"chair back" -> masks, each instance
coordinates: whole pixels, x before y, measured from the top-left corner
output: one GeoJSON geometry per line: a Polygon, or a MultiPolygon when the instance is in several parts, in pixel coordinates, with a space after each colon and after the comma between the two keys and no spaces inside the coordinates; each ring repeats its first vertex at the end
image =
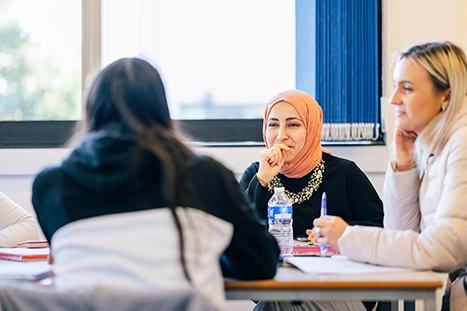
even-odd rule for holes
{"type": "Polygon", "coordinates": [[[25,286],[15,285],[0,286],[0,311],[21,311],[25,310],[48,311],[63,311],[67,310],[82,311],[101,311],[105,310],[120,311],[197,311],[219,311],[203,296],[194,290],[171,290],[154,292],[150,291],[126,291],[103,287],[97,287],[92,290],[58,290],[51,286],[45,286],[38,284],[31,284],[25,286]]]}

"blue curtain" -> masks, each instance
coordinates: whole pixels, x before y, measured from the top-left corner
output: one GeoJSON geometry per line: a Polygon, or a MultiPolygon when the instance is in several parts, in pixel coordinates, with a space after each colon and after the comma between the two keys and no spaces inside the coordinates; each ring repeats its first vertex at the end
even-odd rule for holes
{"type": "MultiPolygon", "coordinates": [[[[315,15],[315,65],[315,82],[313,94],[322,107],[324,116],[323,141],[334,141],[377,140],[380,135],[380,106],[379,102],[381,81],[380,46],[380,0],[315,0],[311,6],[309,0],[297,0],[297,13],[303,14],[303,9],[315,15]]],[[[305,25],[302,21],[297,27],[305,25]]]]}

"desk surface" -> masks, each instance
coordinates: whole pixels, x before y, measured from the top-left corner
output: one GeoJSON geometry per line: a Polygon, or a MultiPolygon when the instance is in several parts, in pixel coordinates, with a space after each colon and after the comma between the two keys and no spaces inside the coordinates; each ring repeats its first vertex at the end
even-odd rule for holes
{"type": "Polygon", "coordinates": [[[347,300],[352,299],[371,300],[394,301],[401,299],[410,300],[423,299],[425,303],[425,310],[439,310],[441,305],[441,299],[447,277],[447,273],[439,273],[428,271],[417,271],[382,273],[342,274],[306,274],[293,267],[280,267],[274,279],[254,281],[242,281],[225,279],[225,290],[227,299],[279,300],[347,300]]]}
{"type": "Polygon", "coordinates": [[[447,276],[443,273],[439,273],[428,271],[422,271],[387,273],[347,274],[308,275],[293,267],[279,267],[274,279],[269,280],[251,281],[225,280],[225,290],[245,290],[252,289],[256,290],[263,289],[265,290],[270,289],[373,289],[377,288],[394,289],[430,289],[434,290],[443,287],[447,276]]]}

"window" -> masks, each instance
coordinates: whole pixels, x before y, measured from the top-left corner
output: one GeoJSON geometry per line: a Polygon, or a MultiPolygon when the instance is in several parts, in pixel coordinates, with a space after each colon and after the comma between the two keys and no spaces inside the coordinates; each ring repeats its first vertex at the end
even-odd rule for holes
{"type": "Polygon", "coordinates": [[[81,117],[81,43],[81,0],[62,1],[58,0],[0,0],[0,38],[1,43],[0,56],[0,121],[41,120],[75,120],[81,117]]]}
{"type": "MultiPolygon", "coordinates": [[[[243,142],[262,144],[261,121],[263,105],[279,91],[295,88],[304,90],[316,97],[316,89],[303,87],[315,83],[316,59],[315,40],[312,35],[315,28],[316,0],[300,0],[292,1],[274,0],[222,2],[214,0],[187,1],[177,0],[139,0],[132,2],[112,0],[73,0],[83,7],[83,28],[82,81],[90,81],[93,71],[120,57],[138,56],[148,59],[160,70],[165,82],[173,118],[181,120],[183,128],[198,141],[228,144],[243,142]]],[[[45,104],[55,108],[51,109],[56,115],[44,114],[29,118],[25,114],[11,113],[11,118],[0,112],[0,147],[57,147],[64,142],[74,122],[49,120],[72,120],[80,118],[80,82],[75,70],[75,91],[60,99],[61,106],[46,98],[43,105],[34,109],[42,113],[45,104]],[[72,102],[75,110],[55,107],[67,107],[72,102]]],[[[70,23],[81,26],[80,7],[73,7],[74,18],[63,17],[70,23]]],[[[49,0],[55,13],[59,11],[61,0],[49,0]]],[[[0,0],[0,4],[26,2],[27,0],[0,0]]],[[[64,46],[71,47],[62,40],[57,40],[64,46]]],[[[61,23],[57,21],[54,28],[60,28],[61,23]]],[[[1,97],[1,83],[0,79],[0,101],[6,99],[1,97]]],[[[28,0],[43,3],[48,1],[28,0]]],[[[40,23],[47,24],[42,17],[40,23]]],[[[79,59],[73,65],[81,64],[79,59]]]]}
{"type": "Polygon", "coordinates": [[[262,118],[264,104],[279,90],[295,88],[295,7],[293,1],[273,0],[243,0],[229,1],[207,0],[190,1],[158,0],[135,0],[129,8],[127,0],[102,0],[102,62],[104,66],[121,57],[133,56],[146,58],[159,69],[164,79],[172,116],[176,119],[249,119],[262,118]],[[125,22],[121,23],[124,15],[125,22]]]}

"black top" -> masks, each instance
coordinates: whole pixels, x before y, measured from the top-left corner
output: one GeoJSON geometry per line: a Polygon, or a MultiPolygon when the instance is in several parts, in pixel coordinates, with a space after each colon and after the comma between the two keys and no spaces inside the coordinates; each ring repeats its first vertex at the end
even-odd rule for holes
{"type": "MultiPolygon", "coordinates": [[[[357,166],[354,162],[327,154],[323,152],[323,157],[325,169],[321,185],[308,201],[298,204],[293,204],[293,220],[294,236],[301,235],[306,235],[305,230],[313,228],[313,220],[320,217],[321,194],[326,191],[328,215],[340,216],[345,221],[351,225],[383,226],[383,211],[382,202],[378,194],[367,177],[357,166]]],[[[262,218],[267,220],[267,204],[273,193],[261,185],[256,177],[259,166],[259,162],[254,162],[246,169],[241,178],[240,185],[246,196],[254,202],[262,218]]],[[[280,179],[286,190],[295,193],[299,192],[309,183],[311,172],[301,178],[293,179],[279,174],[280,179]]]]}
{"type": "MultiPolygon", "coordinates": [[[[75,221],[98,216],[169,207],[169,202],[161,190],[160,162],[154,155],[137,147],[133,135],[123,134],[119,128],[103,130],[89,134],[84,141],[60,166],[44,170],[36,178],[33,185],[32,200],[37,217],[46,238],[50,242],[55,232],[63,226],[75,221]]],[[[192,200],[190,207],[197,208],[233,224],[234,230],[232,240],[220,260],[224,276],[248,279],[270,278],[274,276],[279,255],[279,250],[275,239],[268,233],[267,228],[255,212],[247,203],[232,172],[216,161],[206,156],[197,156],[191,166],[182,173],[184,185],[189,185],[198,196],[192,200]]]]}

